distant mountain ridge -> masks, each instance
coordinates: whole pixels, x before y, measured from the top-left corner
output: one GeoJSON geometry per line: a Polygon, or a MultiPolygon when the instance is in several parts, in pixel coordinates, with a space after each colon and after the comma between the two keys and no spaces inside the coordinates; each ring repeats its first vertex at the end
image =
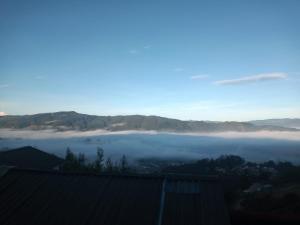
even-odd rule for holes
{"type": "Polygon", "coordinates": [[[298,118],[285,118],[281,119],[270,119],[260,120],[248,121],[251,123],[255,125],[262,126],[268,125],[275,126],[300,129],[300,119],[298,118]]]}
{"type": "Polygon", "coordinates": [[[101,116],[82,114],[72,111],[63,111],[65,112],[43,113],[39,114],[18,116],[14,115],[9,115],[0,117],[0,128],[21,129],[31,129],[35,130],[54,129],[58,131],[73,130],[84,131],[100,129],[111,131],[116,131],[137,130],[146,131],[153,130],[158,131],[181,132],[213,132],[236,131],[244,132],[268,130],[269,131],[297,131],[297,129],[291,128],[286,128],[278,126],[262,125],[257,125],[247,122],[220,122],[198,121],[185,121],[155,116],[130,115],[126,116],[101,116]]]}

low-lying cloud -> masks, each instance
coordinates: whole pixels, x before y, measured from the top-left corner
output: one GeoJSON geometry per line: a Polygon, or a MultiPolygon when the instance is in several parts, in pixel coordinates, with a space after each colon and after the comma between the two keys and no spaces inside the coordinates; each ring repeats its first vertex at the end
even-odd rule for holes
{"type": "Polygon", "coordinates": [[[300,165],[300,155],[299,151],[300,141],[300,132],[272,132],[268,131],[254,132],[234,132],[212,133],[167,133],[152,131],[133,131],[111,132],[102,130],[88,131],[84,132],[78,131],[55,132],[54,130],[44,130],[40,131],[26,130],[18,130],[0,129],[0,151],[3,150],[17,148],[23,146],[33,146],[44,151],[64,157],[67,146],[76,154],[80,153],[84,153],[88,160],[94,160],[96,156],[96,147],[103,147],[106,157],[110,157],[113,161],[117,162],[125,154],[130,163],[135,163],[139,159],[155,158],[160,159],[191,160],[195,160],[203,158],[214,158],[226,154],[232,154],[241,156],[250,161],[265,161],[269,160],[280,161],[289,161],[300,165]]]}
{"type": "Polygon", "coordinates": [[[199,132],[181,133],[168,132],[148,131],[139,131],[135,130],[121,131],[115,131],[113,132],[105,130],[81,131],[66,131],[44,130],[34,130],[20,129],[16,130],[12,129],[0,129],[0,138],[11,138],[34,139],[51,139],[53,138],[58,139],[63,138],[84,137],[88,137],[106,135],[116,135],[139,134],[146,134],[150,135],[165,134],[183,135],[190,136],[199,136],[227,138],[231,139],[242,138],[262,138],[282,140],[300,141],[300,132],[290,131],[268,131],[246,132],[213,132],[203,133],[199,132]]]}
{"type": "Polygon", "coordinates": [[[223,80],[215,81],[214,83],[218,85],[235,85],[251,83],[263,81],[278,80],[285,79],[289,76],[285,73],[280,72],[276,72],[274,73],[265,73],[249,76],[242,77],[240,78],[223,80]]]}

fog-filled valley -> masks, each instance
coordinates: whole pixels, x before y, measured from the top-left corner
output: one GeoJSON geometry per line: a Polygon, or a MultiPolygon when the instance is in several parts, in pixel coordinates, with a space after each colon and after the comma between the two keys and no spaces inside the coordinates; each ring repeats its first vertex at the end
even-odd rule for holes
{"type": "Polygon", "coordinates": [[[2,0],[0,6],[0,225],[64,224],[71,225],[300,225],[300,18],[300,0],[203,1],[94,1],[46,0],[42,1],[2,0]]]}
{"type": "Polygon", "coordinates": [[[289,161],[300,165],[300,143],[299,132],[254,132],[250,133],[244,132],[232,132],[212,134],[182,134],[155,132],[139,132],[135,131],[121,132],[65,132],[43,131],[17,131],[1,130],[0,133],[1,138],[0,143],[0,147],[2,150],[15,148],[29,145],[57,155],[63,158],[68,147],[75,153],[84,153],[88,159],[93,160],[96,155],[96,147],[104,148],[105,156],[117,161],[123,154],[127,157],[131,163],[135,163],[137,159],[154,158],[166,160],[179,160],[183,161],[198,160],[204,158],[215,158],[221,155],[236,155],[241,156],[250,161],[260,162],[269,160],[280,161],[289,161]]]}

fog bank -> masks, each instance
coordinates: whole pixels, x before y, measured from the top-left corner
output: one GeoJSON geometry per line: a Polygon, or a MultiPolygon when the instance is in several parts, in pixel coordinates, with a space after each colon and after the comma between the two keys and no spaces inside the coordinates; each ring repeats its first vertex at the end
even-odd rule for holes
{"type": "Polygon", "coordinates": [[[119,131],[113,132],[105,130],[81,131],[66,131],[44,130],[38,130],[16,129],[18,130],[10,129],[0,129],[0,138],[11,138],[34,139],[55,139],[64,138],[85,137],[89,137],[107,135],[118,135],[141,134],[155,135],[164,134],[180,135],[195,136],[216,137],[232,139],[247,138],[274,139],[283,140],[300,141],[300,132],[290,131],[268,131],[246,132],[222,132],[200,133],[179,133],[169,132],[147,131],[140,131],[136,130],[124,131],[119,131]]]}

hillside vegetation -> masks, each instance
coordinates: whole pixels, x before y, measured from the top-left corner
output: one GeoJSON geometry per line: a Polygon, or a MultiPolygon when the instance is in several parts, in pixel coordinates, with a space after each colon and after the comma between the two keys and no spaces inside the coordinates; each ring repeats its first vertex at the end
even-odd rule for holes
{"type": "Polygon", "coordinates": [[[266,125],[260,126],[245,122],[219,122],[197,121],[185,121],[155,116],[130,115],[126,116],[100,116],[81,114],[71,111],[69,112],[61,112],[37,114],[33,115],[15,116],[4,116],[0,117],[0,128],[23,129],[38,129],[36,130],[44,129],[67,130],[78,130],[82,131],[91,130],[102,129],[110,131],[141,130],[169,131],[172,132],[212,132],[235,131],[259,131],[263,130],[274,131],[297,131],[297,129],[266,125]]]}

